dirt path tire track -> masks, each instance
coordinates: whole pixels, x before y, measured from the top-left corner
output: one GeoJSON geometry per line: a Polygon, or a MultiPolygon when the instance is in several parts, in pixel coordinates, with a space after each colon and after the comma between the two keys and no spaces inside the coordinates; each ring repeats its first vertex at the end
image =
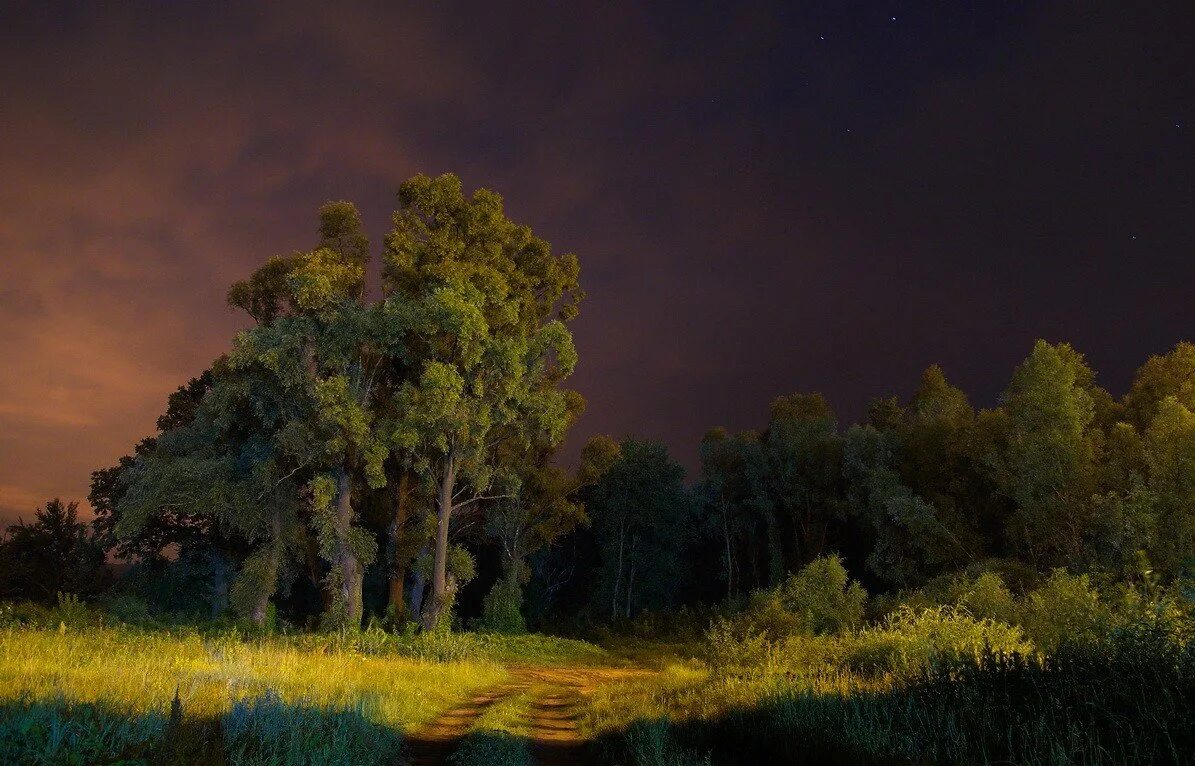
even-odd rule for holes
{"type": "Polygon", "coordinates": [[[585,698],[600,686],[648,671],[612,668],[543,667],[518,666],[509,668],[510,680],[474,695],[469,701],[444,713],[428,726],[407,736],[407,759],[412,766],[430,766],[444,764],[486,709],[511,696],[532,690],[536,692],[524,722],[534,760],[541,766],[588,763],[588,742],[580,735],[579,720],[585,698]]]}
{"type": "Polygon", "coordinates": [[[437,766],[446,762],[459,743],[469,732],[472,725],[488,707],[508,697],[525,690],[527,686],[511,681],[485,690],[475,695],[466,702],[443,713],[430,724],[407,736],[406,762],[413,766],[437,766]]]}

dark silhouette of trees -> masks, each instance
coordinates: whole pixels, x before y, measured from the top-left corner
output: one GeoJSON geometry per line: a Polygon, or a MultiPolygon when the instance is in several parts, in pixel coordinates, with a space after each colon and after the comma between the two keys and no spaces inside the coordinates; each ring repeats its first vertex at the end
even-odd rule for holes
{"type": "Polygon", "coordinates": [[[73,594],[82,598],[90,598],[101,592],[109,582],[103,548],[87,523],[78,519],[78,502],[63,503],[61,499],[55,498],[36,510],[33,522],[18,521],[0,539],[0,599],[25,599],[53,604],[58,594],[73,594]]]}

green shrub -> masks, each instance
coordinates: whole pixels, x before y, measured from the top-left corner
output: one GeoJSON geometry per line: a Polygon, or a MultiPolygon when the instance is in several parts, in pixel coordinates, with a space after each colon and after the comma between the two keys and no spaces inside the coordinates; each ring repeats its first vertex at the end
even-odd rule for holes
{"type": "Polygon", "coordinates": [[[752,593],[746,612],[738,619],[743,634],[756,633],[764,636],[768,640],[774,642],[808,629],[808,621],[805,616],[789,609],[780,593],[775,590],[752,593]]]}
{"type": "Polygon", "coordinates": [[[121,593],[112,596],[104,601],[103,607],[106,612],[117,621],[129,625],[153,625],[154,619],[149,604],[143,599],[128,593],[121,593]]]}
{"type": "Polygon", "coordinates": [[[802,569],[798,574],[789,577],[780,590],[781,602],[785,609],[802,617],[805,629],[815,634],[838,633],[858,627],[862,622],[868,595],[857,582],[851,581],[839,556],[817,558],[802,569]]]}
{"type": "Polygon", "coordinates": [[[1018,624],[1018,604],[1000,576],[993,572],[987,572],[974,579],[962,582],[956,603],[967,610],[972,616],[981,619],[988,619],[1008,624],[1018,624]]]}
{"type": "Polygon", "coordinates": [[[917,611],[907,608],[899,609],[878,626],[861,631],[849,641],[844,663],[851,669],[866,675],[891,672],[903,677],[912,677],[924,672],[939,663],[979,657],[989,652],[998,655],[1031,652],[1032,646],[1025,639],[1019,628],[985,618],[978,619],[963,611],[949,606],[917,611]]]}
{"type": "Polygon", "coordinates": [[[478,627],[483,630],[497,633],[514,634],[526,633],[526,624],[521,611],[523,599],[522,587],[519,581],[517,569],[498,578],[484,600],[483,610],[478,627]]]}
{"type": "Polygon", "coordinates": [[[792,668],[794,657],[816,645],[815,657],[827,657],[829,643],[822,641],[801,641],[801,637],[830,636],[847,633],[862,624],[868,596],[858,583],[851,581],[840,559],[836,556],[816,559],[777,588],[752,593],[745,612],[730,618],[717,617],[704,635],[705,656],[713,667],[725,670],[753,669],[763,672],[780,667],[792,668]]]}
{"type": "Polygon", "coordinates": [[[56,605],[51,611],[49,617],[50,621],[69,628],[82,628],[100,626],[104,623],[103,613],[83,603],[76,594],[58,592],[56,596],[56,605]]]}
{"type": "MultiPolygon", "coordinates": [[[[0,628],[43,627],[49,627],[51,624],[50,620],[51,610],[43,605],[34,602],[22,601],[20,602],[6,602],[0,603],[0,628]]],[[[58,623],[54,623],[55,628],[58,623]]]]}
{"type": "Polygon", "coordinates": [[[1112,629],[1112,613],[1108,606],[1101,601],[1099,592],[1090,583],[1087,575],[1072,575],[1061,569],[1055,569],[1042,586],[1029,593],[1023,604],[1021,622],[1026,634],[1041,651],[1051,653],[1066,643],[1096,643],[1112,629]]]}
{"type": "Polygon", "coordinates": [[[767,633],[754,628],[752,624],[744,620],[737,621],[723,618],[716,621],[707,632],[705,644],[705,657],[711,666],[719,670],[728,671],[762,666],[767,662],[776,640],[767,633]]]}

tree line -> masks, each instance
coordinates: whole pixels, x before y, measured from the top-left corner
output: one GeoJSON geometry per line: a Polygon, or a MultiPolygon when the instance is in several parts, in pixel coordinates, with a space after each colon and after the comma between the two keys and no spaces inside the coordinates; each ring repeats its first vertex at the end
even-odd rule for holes
{"type": "Polygon", "coordinates": [[[313,249],[273,258],[229,290],[228,303],[252,322],[208,368],[171,394],[155,431],[115,465],[94,472],[89,499],[97,518],[84,525],[73,505],[54,501],[0,540],[0,597],[51,600],[58,591],[94,597],[107,589],[105,557],[130,565],[114,587],[166,611],[213,615],[230,611],[261,626],[280,616],[297,625],[354,628],[370,615],[398,627],[412,620],[426,630],[449,626],[455,611],[494,631],[581,620],[615,622],[687,604],[737,603],[833,553],[873,592],[915,588],[951,573],[993,571],[1026,588],[1056,567],[1121,580],[1142,574],[1172,580],[1189,571],[1195,551],[1195,347],[1188,343],[1146,361],[1123,398],[1103,390],[1082,355],[1068,345],[1037,341],[992,409],[976,409],[936,365],[927,369],[911,399],[876,398],[862,423],[843,429],[820,393],[777,397],[762,428],[736,433],[716,427],[700,441],[700,472],[692,485],[661,443],[594,437],[572,471],[555,464],[555,450],[585,405],[565,384],[578,360],[569,329],[582,301],[579,264],[506,216],[500,196],[484,188],[466,197],[456,176],[405,181],[381,249],[381,270],[368,270],[372,250],[356,207],[343,201],[321,207],[313,249]]]}
{"type": "MultiPolygon", "coordinates": [[[[1068,344],[1037,341],[991,409],[976,409],[936,364],[925,371],[911,398],[882,397],[870,402],[865,422],[842,429],[822,394],[800,393],[774,399],[764,428],[736,433],[715,427],[700,444],[700,474],[692,489],[682,485],[682,471],[661,446],[628,441],[607,477],[581,493],[594,524],[575,533],[595,555],[582,579],[589,584],[570,601],[574,612],[584,602],[590,614],[625,618],[637,610],[663,610],[688,603],[743,603],[753,591],[778,587],[812,563],[836,554],[872,594],[917,589],[944,578],[993,572],[1024,593],[1057,569],[1089,575],[1097,582],[1172,582],[1195,571],[1195,345],[1185,342],[1143,364],[1125,395],[1118,399],[1099,386],[1084,357],[1068,344]]],[[[561,568],[568,546],[557,546],[536,558],[547,573],[561,568]]]]}

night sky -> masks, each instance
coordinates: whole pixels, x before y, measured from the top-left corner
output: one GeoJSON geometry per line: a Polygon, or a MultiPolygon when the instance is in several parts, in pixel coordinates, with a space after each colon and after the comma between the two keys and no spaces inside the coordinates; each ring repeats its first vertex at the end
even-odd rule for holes
{"type": "Polygon", "coordinates": [[[1179,3],[689,3],[648,9],[639,3],[562,3],[534,9],[492,2],[411,5],[147,3],[99,13],[91,4],[0,3],[0,520],[26,515],[50,496],[84,499],[91,470],[111,463],[151,430],[169,392],[225,350],[243,319],[224,305],[225,289],[268,257],[313,245],[315,207],[330,198],[358,201],[376,238],[386,230],[398,183],[416,173],[456,172],[469,189],[485,185],[505,194],[511,215],[581,261],[588,298],[574,327],[582,363],[573,382],[590,403],[571,444],[597,432],[661,439],[692,469],[699,436],[710,426],[759,427],[775,395],[820,389],[847,423],[860,417],[869,397],[912,391],[921,370],[935,361],[982,406],[991,406],[1034,339],[1069,340],[1088,355],[1101,383],[1119,395],[1142,360],[1195,333],[1195,4],[1179,3]]]}

